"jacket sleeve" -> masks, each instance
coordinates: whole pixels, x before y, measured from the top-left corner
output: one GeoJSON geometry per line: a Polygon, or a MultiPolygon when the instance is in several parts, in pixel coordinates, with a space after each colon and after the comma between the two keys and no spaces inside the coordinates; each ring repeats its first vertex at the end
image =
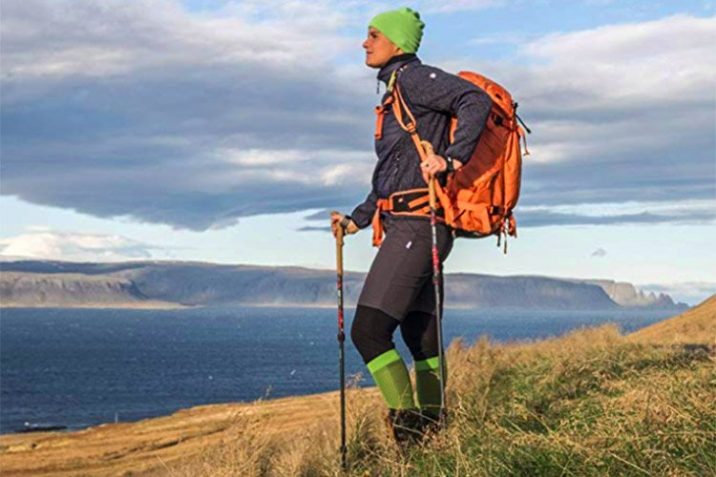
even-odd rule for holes
{"type": "Polygon", "coordinates": [[[360,229],[367,227],[371,222],[377,206],[377,195],[373,188],[366,198],[364,202],[357,206],[350,215],[352,219],[360,229]]]}
{"type": "Polygon", "coordinates": [[[445,151],[445,155],[460,161],[464,164],[469,161],[485,126],[488,115],[492,106],[492,101],[487,93],[473,84],[459,77],[430,66],[419,66],[412,71],[407,70],[400,79],[410,105],[422,107],[430,109],[457,117],[458,123],[454,136],[454,140],[445,151]]]}

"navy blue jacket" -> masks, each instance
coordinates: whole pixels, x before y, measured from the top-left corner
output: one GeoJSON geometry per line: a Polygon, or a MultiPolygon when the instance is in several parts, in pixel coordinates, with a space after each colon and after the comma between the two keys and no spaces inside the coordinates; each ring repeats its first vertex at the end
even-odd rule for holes
{"type": "MultiPolygon", "coordinates": [[[[416,120],[419,137],[432,143],[436,154],[458,160],[464,164],[471,158],[485,124],[492,102],[485,92],[468,81],[434,67],[424,65],[413,53],[394,58],[378,72],[378,79],[387,85],[393,72],[398,71],[397,79],[401,92],[416,120]],[[457,116],[458,124],[453,143],[448,142],[450,121],[453,116],[457,116]]],[[[384,119],[382,137],[375,141],[375,149],[378,159],[372,176],[372,189],[363,203],[357,206],[350,215],[360,229],[368,226],[377,207],[376,201],[398,191],[427,187],[421,172],[419,155],[409,134],[399,127],[391,108],[387,108],[384,119]]],[[[383,98],[383,103],[392,94],[387,91],[383,98]]]]}

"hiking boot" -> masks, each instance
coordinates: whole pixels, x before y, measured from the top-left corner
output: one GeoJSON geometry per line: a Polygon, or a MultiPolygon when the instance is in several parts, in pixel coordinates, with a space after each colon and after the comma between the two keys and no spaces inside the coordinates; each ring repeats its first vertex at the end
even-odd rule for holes
{"type": "Polygon", "coordinates": [[[420,410],[420,430],[423,439],[432,437],[436,435],[446,427],[446,414],[444,411],[441,419],[440,415],[430,411],[420,410]]]}
{"type": "Polygon", "coordinates": [[[392,432],[394,438],[399,447],[403,448],[421,441],[423,436],[422,425],[423,419],[418,409],[389,409],[387,419],[388,425],[392,432]]]}

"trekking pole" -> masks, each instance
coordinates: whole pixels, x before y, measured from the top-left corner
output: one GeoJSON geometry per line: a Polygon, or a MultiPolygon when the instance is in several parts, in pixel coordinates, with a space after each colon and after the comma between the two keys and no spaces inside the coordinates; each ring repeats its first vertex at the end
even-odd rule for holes
{"type": "MultiPolygon", "coordinates": [[[[432,254],[433,280],[435,295],[436,306],[435,313],[436,317],[437,337],[439,347],[438,352],[440,368],[439,367],[440,389],[440,407],[439,420],[440,424],[446,424],[446,416],[445,369],[442,331],[440,289],[440,262],[437,239],[437,215],[436,178],[431,174],[429,182],[429,197],[430,219],[432,243],[432,254]]],[[[430,143],[422,140],[421,144],[425,151],[426,155],[433,154],[433,149],[430,143]]]]}
{"type": "Polygon", "coordinates": [[[346,426],[345,380],[345,367],[344,344],[345,340],[344,325],[343,286],[343,240],[344,230],[342,225],[339,222],[336,233],[337,284],[338,325],[339,361],[340,387],[340,410],[341,432],[341,443],[340,447],[341,459],[341,467],[344,471],[347,469],[346,426]]]}

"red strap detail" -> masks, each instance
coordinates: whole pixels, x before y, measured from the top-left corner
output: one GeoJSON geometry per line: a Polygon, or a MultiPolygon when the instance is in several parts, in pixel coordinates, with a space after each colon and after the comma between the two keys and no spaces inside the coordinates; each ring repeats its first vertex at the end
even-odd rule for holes
{"type": "Polygon", "coordinates": [[[376,124],[374,136],[376,140],[382,139],[382,134],[384,115],[384,108],[381,104],[381,106],[375,106],[376,120],[376,124]]]}
{"type": "Polygon", "coordinates": [[[378,199],[376,204],[377,206],[374,214],[372,220],[373,236],[372,240],[373,246],[378,247],[381,245],[383,238],[384,233],[382,221],[381,216],[381,212],[389,209],[389,199],[378,199]]]}
{"type": "Polygon", "coordinates": [[[381,139],[382,135],[384,116],[386,113],[387,106],[388,107],[395,101],[392,95],[386,99],[384,103],[380,105],[375,107],[376,119],[376,126],[374,135],[377,140],[381,139]]]}

